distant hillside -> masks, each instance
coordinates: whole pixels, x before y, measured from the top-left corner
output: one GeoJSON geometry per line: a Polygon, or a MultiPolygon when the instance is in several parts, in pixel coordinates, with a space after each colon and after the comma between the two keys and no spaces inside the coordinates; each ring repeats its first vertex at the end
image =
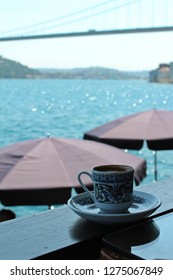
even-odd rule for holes
{"type": "Polygon", "coordinates": [[[19,63],[12,60],[7,59],[0,56],[0,78],[35,78],[40,77],[40,73],[38,70],[32,69],[19,63]]]}
{"type": "Polygon", "coordinates": [[[67,79],[129,79],[130,77],[130,75],[122,73],[120,71],[112,69],[97,67],[91,67],[87,68],[82,68],[64,69],[66,70],[58,69],[53,72],[47,71],[49,72],[44,71],[44,73],[50,74],[51,72],[52,77],[54,77],[60,79],[66,78],[67,79]]]}
{"type": "Polygon", "coordinates": [[[121,71],[114,69],[99,67],[80,68],[66,69],[51,69],[47,68],[43,69],[33,69],[23,65],[15,61],[4,58],[0,55],[0,78],[19,78],[24,79],[22,78],[29,79],[108,79],[119,80],[126,79],[124,80],[131,79],[148,79],[148,71],[142,72],[129,72],[121,71]]]}
{"type": "Polygon", "coordinates": [[[58,69],[52,68],[54,69],[49,69],[43,68],[45,69],[39,69],[40,72],[48,77],[59,79],[110,79],[119,80],[126,79],[124,80],[135,79],[148,79],[148,71],[135,72],[125,71],[121,71],[114,69],[107,68],[101,67],[90,67],[86,68],[82,68],[64,69],[58,69]]]}
{"type": "Polygon", "coordinates": [[[147,79],[148,81],[149,75],[149,71],[125,71],[126,74],[136,77],[138,79],[147,79]]]}

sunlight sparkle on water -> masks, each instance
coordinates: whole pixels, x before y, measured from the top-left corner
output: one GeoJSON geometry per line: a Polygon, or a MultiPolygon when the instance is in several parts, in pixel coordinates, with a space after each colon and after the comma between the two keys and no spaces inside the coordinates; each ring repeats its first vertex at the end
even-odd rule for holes
{"type": "Polygon", "coordinates": [[[35,106],[33,109],[32,107],[32,112],[36,112],[37,110],[37,108],[35,106]]]}
{"type": "MultiPolygon", "coordinates": [[[[0,138],[0,145],[2,146],[23,140],[43,137],[48,130],[52,137],[66,137],[82,139],[85,132],[105,123],[124,116],[153,109],[155,107],[160,110],[173,110],[173,84],[168,85],[152,84],[144,81],[90,80],[45,80],[34,80],[2,80],[0,84],[1,112],[1,134],[4,136],[0,138]]],[[[157,155],[158,163],[158,180],[172,175],[173,165],[173,151],[158,151],[157,155]]],[[[128,152],[142,157],[147,160],[147,176],[141,184],[147,184],[153,182],[153,156],[152,151],[148,149],[147,145],[144,141],[144,148],[139,151],[128,150],[128,152]]],[[[21,208],[21,213],[24,214],[25,209],[21,208]]]]}
{"type": "Polygon", "coordinates": [[[96,96],[92,96],[88,99],[92,101],[98,100],[97,99],[97,97],[96,96]]]}

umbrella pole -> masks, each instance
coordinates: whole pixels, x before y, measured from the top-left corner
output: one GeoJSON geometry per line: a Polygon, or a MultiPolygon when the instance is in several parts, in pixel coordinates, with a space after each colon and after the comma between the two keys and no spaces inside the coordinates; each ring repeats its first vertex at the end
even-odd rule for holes
{"type": "Polygon", "coordinates": [[[154,181],[157,181],[157,151],[154,151],[154,181]]]}

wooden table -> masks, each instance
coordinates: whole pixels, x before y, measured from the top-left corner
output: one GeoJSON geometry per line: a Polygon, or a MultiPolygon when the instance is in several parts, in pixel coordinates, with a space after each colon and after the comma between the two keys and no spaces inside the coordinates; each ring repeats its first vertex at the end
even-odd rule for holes
{"type": "MultiPolygon", "coordinates": [[[[77,215],[66,205],[55,209],[37,213],[37,214],[0,223],[0,259],[26,259],[24,260],[33,259],[99,259],[99,253],[102,247],[102,239],[105,234],[117,231],[126,226],[110,226],[98,224],[85,220],[77,215]]],[[[144,191],[158,196],[162,201],[161,206],[153,213],[153,217],[173,210],[173,178],[161,181],[144,186],[135,188],[135,190],[144,191]]]]}

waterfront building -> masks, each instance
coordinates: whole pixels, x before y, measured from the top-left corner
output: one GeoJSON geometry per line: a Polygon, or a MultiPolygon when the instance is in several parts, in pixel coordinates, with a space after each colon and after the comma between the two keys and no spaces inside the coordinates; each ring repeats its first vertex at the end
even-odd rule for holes
{"type": "Polygon", "coordinates": [[[167,83],[172,83],[173,81],[173,62],[169,63],[171,64],[161,63],[158,68],[149,72],[149,80],[150,82],[167,83]]]}

